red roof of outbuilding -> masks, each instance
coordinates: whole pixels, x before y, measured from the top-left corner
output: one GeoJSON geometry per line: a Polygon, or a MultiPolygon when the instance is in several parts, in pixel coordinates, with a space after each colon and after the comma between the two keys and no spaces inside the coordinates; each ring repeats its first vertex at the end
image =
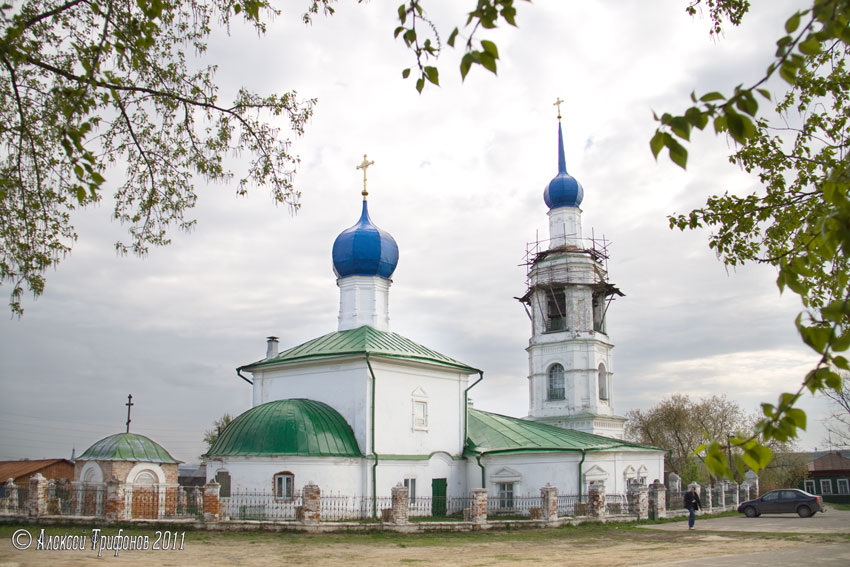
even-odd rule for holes
{"type": "Polygon", "coordinates": [[[39,471],[50,466],[64,461],[73,467],[73,463],[66,459],[58,458],[56,459],[24,460],[14,461],[0,461],[0,483],[4,483],[10,478],[16,479],[39,471]]]}

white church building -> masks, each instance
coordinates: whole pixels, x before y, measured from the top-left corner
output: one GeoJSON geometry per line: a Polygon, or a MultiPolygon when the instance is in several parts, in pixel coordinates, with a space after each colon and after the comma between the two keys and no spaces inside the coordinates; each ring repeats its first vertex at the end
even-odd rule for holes
{"type": "Polygon", "coordinates": [[[319,485],[323,493],[365,498],[386,497],[399,482],[409,487],[411,497],[465,497],[471,489],[485,487],[491,499],[536,494],[547,483],[557,487],[560,494],[585,495],[591,483],[604,483],[606,492],[624,495],[630,482],[648,483],[663,478],[664,451],[623,441],[623,418],[614,414],[614,378],[610,342],[604,318],[611,296],[623,294],[607,281],[604,251],[585,245],[581,230],[582,187],[566,170],[560,122],[558,126],[558,175],[545,187],[544,200],[549,209],[550,240],[531,251],[524,304],[533,325],[529,345],[529,413],[524,420],[470,408],[469,391],[485,377],[481,370],[437,352],[389,330],[389,293],[400,252],[394,238],[371,222],[367,203],[365,155],[362,213],[356,224],[340,233],[333,245],[332,258],[340,294],[337,330],[280,352],[275,336],[268,339],[266,357],[236,370],[253,388],[253,407],[231,421],[205,456],[208,480],[218,480],[226,497],[230,492],[262,491],[281,499],[294,498],[308,481],[319,485]]]}

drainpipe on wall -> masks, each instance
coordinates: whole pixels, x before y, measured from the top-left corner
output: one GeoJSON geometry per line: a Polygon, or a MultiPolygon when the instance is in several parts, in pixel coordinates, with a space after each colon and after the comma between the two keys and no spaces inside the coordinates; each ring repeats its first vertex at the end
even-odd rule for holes
{"type": "Polygon", "coordinates": [[[578,468],[578,501],[582,503],[582,485],[583,487],[582,478],[582,472],[583,464],[585,460],[586,454],[585,450],[581,449],[582,457],[579,463],[578,468]]]}
{"type": "Polygon", "coordinates": [[[481,456],[483,455],[477,455],[476,458],[478,465],[481,469],[481,488],[485,488],[486,490],[486,474],[484,465],[481,464],[481,456]]]}
{"type": "Polygon", "coordinates": [[[465,389],[464,394],[464,412],[463,435],[463,443],[466,444],[467,437],[468,415],[468,392],[476,385],[483,380],[483,371],[479,371],[479,379],[477,380],[471,385],[465,389]]]}
{"type": "Polygon", "coordinates": [[[236,370],[238,376],[250,384],[253,385],[253,381],[248,378],[241,373],[241,371],[243,367],[238,367],[236,370]]]}
{"type": "Polygon", "coordinates": [[[376,474],[379,461],[379,456],[375,450],[375,411],[376,389],[376,378],[369,359],[368,351],[365,356],[367,365],[372,379],[371,398],[370,437],[371,453],[374,458],[374,462],[372,470],[372,492],[373,496],[372,509],[372,517],[377,519],[377,491],[376,474]]]}

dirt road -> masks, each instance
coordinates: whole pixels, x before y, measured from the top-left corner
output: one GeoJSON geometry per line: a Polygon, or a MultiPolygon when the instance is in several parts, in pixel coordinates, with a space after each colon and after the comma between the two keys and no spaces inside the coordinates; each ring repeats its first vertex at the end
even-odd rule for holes
{"type": "MultiPolygon", "coordinates": [[[[402,564],[466,567],[496,565],[559,566],[584,563],[611,566],[657,565],[698,559],[709,562],[714,558],[783,551],[796,556],[816,556],[817,550],[826,544],[850,547],[845,536],[827,536],[807,535],[778,537],[760,534],[730,534],[658,531],[616,527],[574,528],[467,534],[435,534],[408,536],[397,534],[306,535],[300,534],[187,532],[182,550],[157,551],[149,550],[120,551],[116,558],[113,551],[105,550],[100,558],[91,547],[89,531],[85,550],[37,550],[40,527],[26,526],[34,537],[29,549],[19,550],[13,547],[12,530],[6,529],[0,542],[0,567],[21,567],[38,566],[79,567],[100,564],[160,566],[220,566],[343,565],[396,566],[402,564]]],[[[45,535],[58,543],[62,535],[82,533],[80,528],[53,528],[45,528],[45,535]]],[[[24,534],[15,543],[22,548],[27,539],[24,534]]],[[[154,536],[137,530],[133,537],[154,536]]]]}

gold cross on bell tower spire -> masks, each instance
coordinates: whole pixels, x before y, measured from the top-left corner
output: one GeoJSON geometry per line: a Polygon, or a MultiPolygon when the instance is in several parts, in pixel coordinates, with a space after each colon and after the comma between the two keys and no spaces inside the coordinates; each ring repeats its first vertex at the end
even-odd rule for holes
{"type": "Polygon", "coordinates": [[[560,104],[566,102],[558,97],[555,102],[553,106],[557,106],[558,112],[558,113],[557,117],[560,122],[561,118],[562,120],[560,104]]]}
{"type": "Polygon", "coordinates": [[[367,154],[364,154],[362,163],[356,166],[356,169],[363,169],[363,189],[362,193],[364,201],[365,201],[368,194],[367,187],[367,170],[369,166],[374,165],[375,161],[369,161],[367,158],[367,154]]]}

